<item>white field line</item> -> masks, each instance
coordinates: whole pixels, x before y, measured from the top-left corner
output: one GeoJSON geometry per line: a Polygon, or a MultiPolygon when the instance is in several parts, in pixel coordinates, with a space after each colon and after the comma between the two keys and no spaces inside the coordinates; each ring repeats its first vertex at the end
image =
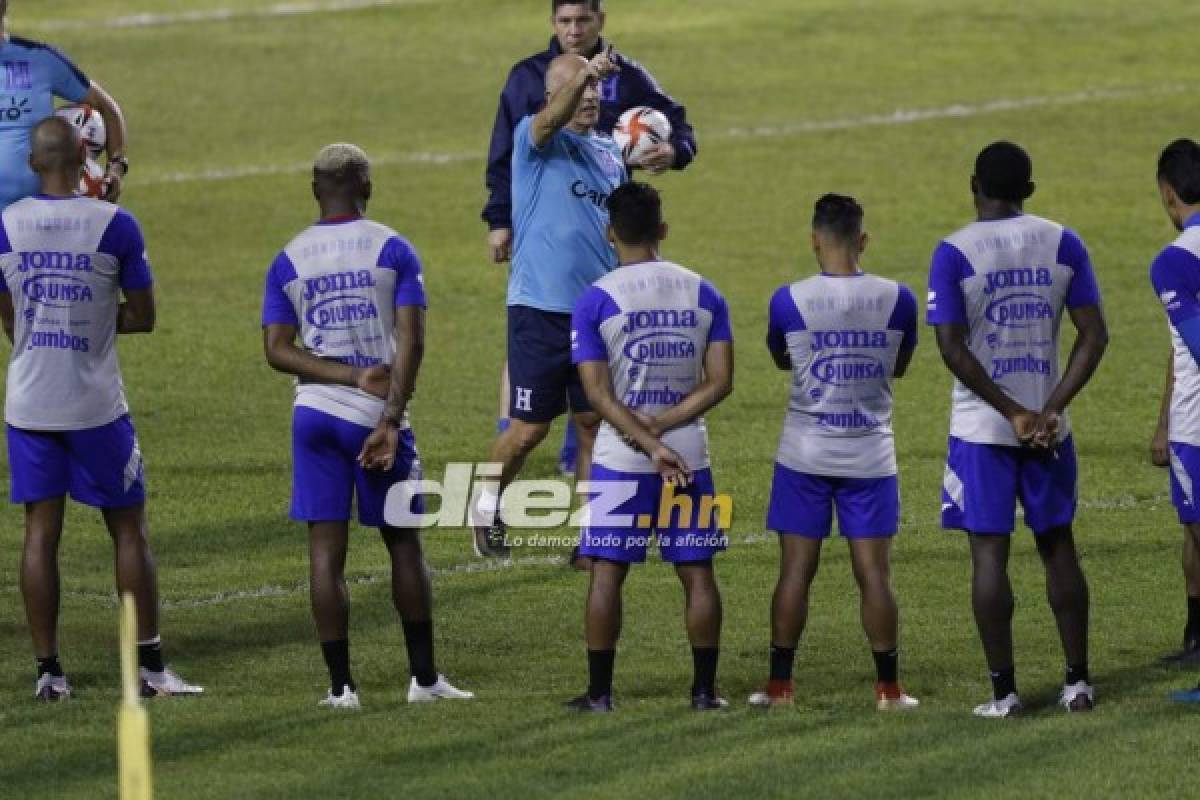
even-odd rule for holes
{"type": "Polygon", "coordinates": [[[50,20],[21,22],[21,26],[44,31],[143,28],[234,21],[244,19],[260,19],[357,11],[367,9],[405,6],[428,2],[433,0],[321,0],[308,2],[284,2],[256,9],[221,8],[170,13],[139,13],[94,20],[84,19],[50,20]]]}
{"type": "MultiPolygon", "coordinates": [[[[261,165],[205,170],[197,172],[182,172],[153,175],[135,183],[144,186],[169,184],[215,182],[254,177],[304,173],[312,170],[313,162],[297,162],[289,164],[261,165]]],[[[476,154],[462,153],[454,154],[423,153],[422,152],[371,157],[372,166],[413,165],[447,165],[482,158],[476,154]]]]}
{"type": "MultiPolygon", "coordinates": [[[[1188,87],[1173,84],[1153,87],[1134,87],[1086,90],[1062,95],[1052,95],[996,100],[978,104],[957,104],[936,108],[899,110],[889,113],[839,119],[805,121],[773,126],[730,128],[700,138],[705,139],[726,140],[787,137],[815,133],[914,124],[936,120],[963,119],[1021,110],[1089,104],[1108,101],[1177,94],[1187,91],[1188,87]]],[[[132,184],[146,186],[200,182],[216,182],[263,176],[304,173],[311,169],[311,163],[256,165],[150,175],[142,179],[134,178],[132,184]]],[[[373,163],[383,166],[408,164],[441,166],[483,160],[483,153],[483,152],[387,154],[373,158],[373,163]]]]}
{"type": "MultiPolygon", "coordinates": [[[[233,590],[195,598],[177,600],[165,599],[160,603],[163,609],[196,609],[257,600],[295,596],[308,593],[308,581],[302,580],[289,585],[270,585],[247,589],[233,590]]],[[[565,568],[566,558],[560,555],[525,556],[507,561],[476,561],[429,568],[433,576],[446,577],[508,571],[513,569],[542,567],[565,568]]],[[[1138,498],[1129,494],[1110,497],[1083,498],[1079,504],[1081,509],[1106,511],[1127,510],[1171,503],[1166,493],[1146,498],[1138,498]]],[[[96,605],[114,608],[118,605],[115,593],[68,590],[63,592],[63,596],[96,605]]],[[[368,586],[390,582],[390,572],[386,570],[375,570],[370,572],[347,576],[349,585],[368,586]]],[[[733,546],[750,546],[774,543],[777,537],[774,532],[763,531],[730,538],[733,546]]],[[[17,586],[11,585],[7,587],[8,594],[20,591],[17,586]]]]}

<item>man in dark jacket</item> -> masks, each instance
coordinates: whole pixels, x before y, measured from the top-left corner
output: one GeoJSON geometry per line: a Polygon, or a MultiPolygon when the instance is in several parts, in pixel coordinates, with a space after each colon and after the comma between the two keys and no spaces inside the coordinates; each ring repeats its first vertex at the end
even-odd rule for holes
{"type": "MultiPolygon", "coordinates": [[[[489,149],[486,178],[489,197],[481,216],[489,226],[488,241],[489,251],[495,264],[510,260],[513,240],[511,212],[511,166],[513,131],[520,120],[539,111],[544,103],[545,74],[551,60],[565,53],[591,58],[610,46],[601,36],[606,18],[603,0],[551,0],[554,35],[547,49],[516,64],[511,70],[501,95],[489,149]]],[[[650,74],[639,64],[618,53],[611,53],[619,71],[601,84],[601,107],[598,131],[610,134],[622,113],[633,107],[648,106],[659,110],[667,116],[672,126],[671,141],[662,143],[638,165],[655,174],[671,169],[684,169],[695,157],[697,149],[694,133],[687,120],[685,108],[665,93],[650,74]]],[[[559,458],[561,471],[572,472],[575,461],[574,428],[568,424],[568,435],[559,458]]],[[[500,431],[507,426],[508,385],[506,376],[501,392],[500,431]]]]}

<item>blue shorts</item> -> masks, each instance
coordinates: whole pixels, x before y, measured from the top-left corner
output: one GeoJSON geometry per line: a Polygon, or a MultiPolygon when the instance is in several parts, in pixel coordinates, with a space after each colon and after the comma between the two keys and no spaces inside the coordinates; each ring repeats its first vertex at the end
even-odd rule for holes
{"type": "Polygon", "coordinates": [[[1185,525],[1200,523],[1200,511],[1197,507],[1195,494],[1197,485],[1200,481],[1200,447],[1170,441],[1169,445],[1171,454],[1170,471],[1171,497],[1181,523],[1185,525]]]}
{"type": "Polygon", "coordinates": [[[592,464],[590,481],[626,481],[636,485],[635,494],[607,513],[615,517],[624,516],[630,517],[628,526],[587,525],[582,529],[580,555],[623,563],[640,563],[645,561],[650,542],[657,544],[664,561],[676,564],[709,561],[719,552],[726,549],[727,540],[720,528],[715,512],[706,519],[700,520],[701,498],[713,499],[715,494],[711,469],[695,470],[688,488],[675,491],[676,507],[669,511],[665,520],[659,519],[665,483],[658,474],[627,473],[592,464]]]}
{"type": "MultiPolygon", "coordinates": [[[[395,463],[390,471],[364,470],[356,460],[371,429],[304,406],[296,406],[293,418],[293,489],[290,515],[292,519],[308,522],[329,521],[347,521],[351,518],[352,500],[357,495],[358,519],[363,526],[384,527],[384,505],[388,491],[396,483],[410,479],[419,480],[421,468],[412,429],[400,431],[395,463]]],[[[423,499],[416,495],[411,511],[415,514],[423,514],[423,499]]]]}
{"type": "Polygon", "coordinates": [[[834,507],[836,507],[839,532],[846,538],[882,538],[894,536],[899,528],[900,506],[898,480],[896,476],[869,479],[818,476],[792,470],[776,462],[768,509],[767,528],[780,533],[820,539],[827,538],[831,533],[834,507]]]}
{"type": "Polygon", "coordinates": [[[528,423],[549,422],[564,413],[569,406],[572,411],[583,412],[591,410],[576,369],[572,362],[571,331],[571,315],[544,311],[524,306],[508,306],[507,356],[509,380],[509,416],[528,423]]]}
{"type": "Polygon", "coordinates": [[[1015,510],[1018,499],[1023,509],[1026,524],[1036,535],[1072,524],[1077,506],[1077,460],[1072,438],[1068,438],[1052,451],[1041,451],[1018,447],[969,443],[950,436],[948,459],[943,483],[942,527],[978,534],[1011,534],[1015,528],[1015,510]]]}
{"type": "Polygon", "coordinates": [[[104,426],[79,431],[39,432],[7,427],[7,436],[11,478],[11,501],[18,504],[42,501],[70,495],[77,502],[101,509],[129,508],[143,504],[145,500],[144,469],[135,429],[127,414],[104,426]]]}

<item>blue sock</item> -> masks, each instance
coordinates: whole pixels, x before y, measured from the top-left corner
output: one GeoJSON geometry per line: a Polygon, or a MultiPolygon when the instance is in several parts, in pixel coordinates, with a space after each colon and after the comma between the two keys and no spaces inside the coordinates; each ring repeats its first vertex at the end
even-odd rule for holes
{"type": "Polygon", "coordinates": [[[577,451],[577,440],[575,426],[572,420],[568,420],[564,440],[559,457],[560,463],[567,463],[573,466],[575,464],[577,451]]]}

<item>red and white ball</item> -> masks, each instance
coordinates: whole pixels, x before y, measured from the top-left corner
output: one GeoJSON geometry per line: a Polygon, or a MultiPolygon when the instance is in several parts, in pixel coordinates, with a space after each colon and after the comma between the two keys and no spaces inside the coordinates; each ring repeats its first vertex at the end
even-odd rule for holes
{"type": "Polygon", "coordinates": [[[56,114],[71,124],[78,132],[85,157],[85,163],[78,193],[82,196],[101,198],[104,192],[105,171],[96,160],[104,150],[107,142],[105,125],[102,116],[88,104],[66,105],[57,110],[56,114]]]}
{"type": "Polygon", "coordinates": [[[669,141],[672,130],[669,120],[661,111],[645,106],[639,106],[630,109],[623,113],[613,131],[613,137],[621,150],[624,161],[631,166],[641,166],[643,160],[649,151],[659,144],[669,141]]]}

